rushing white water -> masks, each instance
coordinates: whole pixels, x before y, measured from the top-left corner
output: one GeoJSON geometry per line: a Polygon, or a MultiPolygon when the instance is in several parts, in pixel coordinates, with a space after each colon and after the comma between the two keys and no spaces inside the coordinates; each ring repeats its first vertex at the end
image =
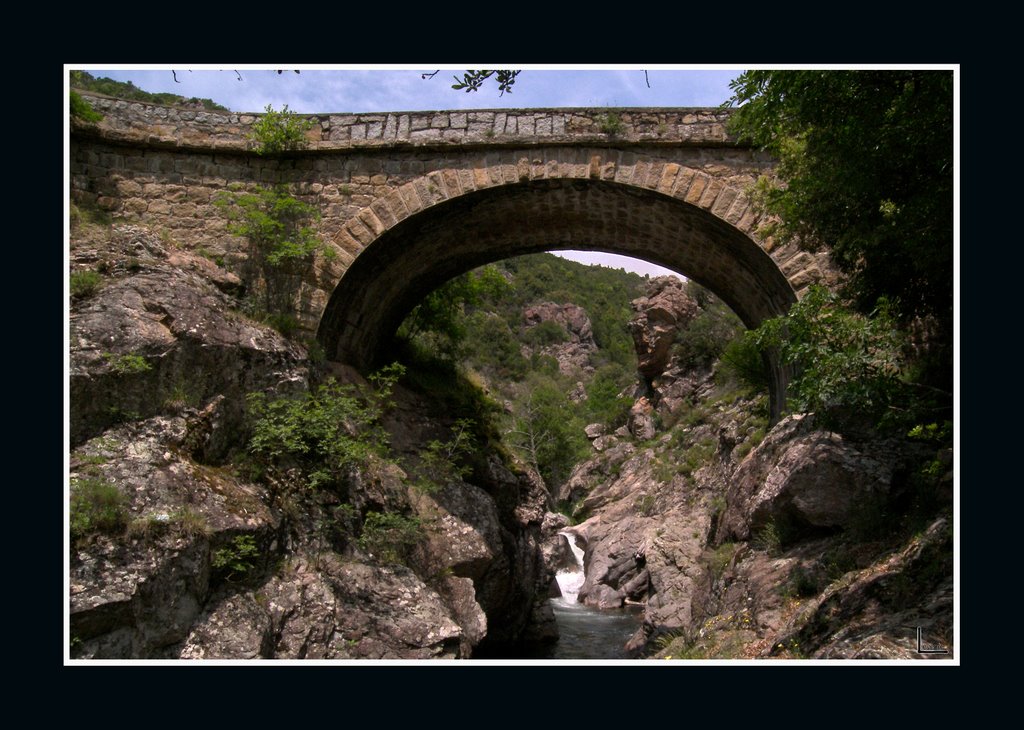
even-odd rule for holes
{"type": "Polygon", "coordinates": [[[561,593],[562,598],[568,605],[577,603],[579,591],[585,581],[584,562],[584,550],[578,547],[575,536],[570,533],[558,533],[565,538],[576,560],[578,569],[574,571],[558,571],[555,577],[561,593]]]}

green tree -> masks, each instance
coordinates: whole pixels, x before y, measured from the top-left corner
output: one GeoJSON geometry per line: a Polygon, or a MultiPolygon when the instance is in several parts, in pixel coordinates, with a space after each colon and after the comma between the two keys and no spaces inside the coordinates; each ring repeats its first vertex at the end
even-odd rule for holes
{"type": "Polygon", "coordinates": [[[478,310],[468,317],[466,330],[467,360],[489,377],[500,381],[511,380],[521,380],[527,372],[530,363],[522,355],[520,342],[505,319],[496,313],[478,310]]]}
{"type": "Polygon", "coordinates": [[[230,545],[213,551],[211,555],[211,567],[224,575],[225,579],[229,581],[238,576],[244,576],[255,568],[255,561],[259,556],[259,550],[252,535],[235,535],[230,545]]]}
{"type": "Polygon", "coordinates": [[[774,233],[785,240],[798,240],[805,246],[827,245],[835,263],[850,277],[847,293],[861,313],[873,310],[879,297],[887,297],[894,314],[904,323],[923,316],[936,322],[945,343],[951,343],[953,315],[953,73],[934,70],[873,70],[839,71],[808,70],[800,71],[747,71],[731,83],[734,94],[727,104],[740,104],[730,123],[730,130],[778,156],[778,183],[762,182],[758,199],[767,211],[782,218],[774,233]]]}
{"type": "Polygon", "coordinates": [[[510,287],[494,266],[486,266],[453,278],[430,293],[413,309],[403,322],[398,331],[398,336],[409,341],[416,340],[434,355],[453,360],[461,357],[463,344],[467,335],[466,310],[489,300],[501,297],[510,287]]]}
{"type": "Polygon", "coordinates": [[[545,320],[526,330],[522,337],[525,343],[534,347],[541,347],[570,341],[570,337],[564,326],[553,320],[545,320]]]}
{"type": "Polygon", "coordinates": [[[435,439],[431,440],[425,449],[421,449],[418,454],[418,461],[410,470],[413,477],[413,483],[416,488],[426,493],[434,493],[449,483],[463,479],[471,473],[472,469],[465,461],[473,452],[475,441],[473,430],[475,425],[472,419],[456,419],[452,427],[452,437],[445,442],[435,439]]]}
{"type": "Polygon", "coordinates": [[[297,474],[305,487],[338,489],[343,485],[350,467],[365,465],[373,456],[384,457],[387,446],[387,436],[379,420],[390,403],[391,391],[405,369],[394,363],[370,377],[376,388],[373,393],[360,394],[352,387],[329,380],[315,390],[298,395],[268,399],[264,393],[249,393],[247,403],[252,433],[249,443],[249,454],[262,472],[272,483],[289,481],[288,474],[297,474]]]}
{"type": "Polygon", "coordinates": [[[408,562],[412,548],[426,536],[419,518],[388,512],[381,513],[370,510],[366,515],[358,543],[359,547],[373,558],[383,563],[402,564],[408,562]]]}
{"type": "Polygon", "coordinates": [[[614,429],[626,423],[633,400],[626,388],[635,383],[635,369],[629,370],[613,362],[598,369],[593,378],[586,388],[587,398],[584,402],[585,410],[588,421],[605,424],[609,429],[614,429]]]}
{"type": "Polygon", "coordinates": [[[584,425],[566,396],[565,391],[554,376],[533,372],[524,382],[519,396],[513,404],[513,416],[511,425],[506,432],[511,446],[540,473],[550,489],[558,486],[568,478],[573,467],[588,451],[588,444],[583,431],[584,425]]]}
{"type": "Polygon", "coordinates": [[[118,98],[172,106],[200,106],[211,111],[230,111],[225,107],[218,104],[207,98],[187,98],[173,93],[153,93],[144,91],[135,86],[132,82],[119,82],[106,77],[95,77],[91,74],[82,70],[72,70],[69,75],[71,87],[88,90],[118,98]]]}
{"type": "Polygon", "coordinates": [[[274,314],[291,313],[292,300],[304,274],[312,264],[315,252],[321,250],[328,256],[334,252],[323,246],[313,226],[321,216],[315,207],[293,197],[285,186],[276,186],[238,194],[225,193],[217,198],[216,204],[224,209],[229,220],[228,232],[248,239],[248,245],[245,277],[253,289],[262,291],[263,307],[266,312],[274,314]]]}
{"type": "Polygon", "coordinates": [[[679,328],[676,334],[673,354],[686,368],[710,368],[723,353],[729,343],[741,335],[744,330],[742,323],[732,310],[709,291],[691,281],[686,286],[687,292],[700,306],[700,313],[685,326],[679,328]]]}
{"type": "Polygon", "coordinates": [[[888,416],[892,410],[908,411],[902,353],[903,340],[884,298],[872,316],[866,316],[842,306],[836,295],[821,287],[814,286],[785,316],[769,320],[747,335],[761,351],[776,351],[782,363],[793,367],[795,374],[789,386],[790,407],[799,411],[815,411],[831,426],[841,429],[850,424],[875,426],[888,416]]]}
{"type": "Polygon", "coordinates": [[[103,119],[103,115],[92,108],[90,104],[83,99],[80,95],[73,91],[70,91],[70,112],[71,116],[90,123],[97,123],[103,119]]]}

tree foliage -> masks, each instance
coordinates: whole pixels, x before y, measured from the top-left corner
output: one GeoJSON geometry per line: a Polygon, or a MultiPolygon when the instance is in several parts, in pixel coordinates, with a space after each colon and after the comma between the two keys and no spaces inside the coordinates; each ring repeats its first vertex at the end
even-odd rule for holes
{"type": "Polygon", "coordinates": [[[237,194],[225,193],[217,198],[216,204],[225,210],[229,221],[228,232],[248,239],[246,278],[254,289],[262,288],[263,306],[266,312],[278,314],[291,312],[292,298],[304,272],[312,263],[314,253],[322,249],[327,256],[332,251],[323,247],[313,225],[320,217],[319,211],[314,207],[292,196],[285,186],[276,186],[237,194]]]}
{"type": "Polygon", "coordinates": [[[77,118],[85,122],[92,123],[97,123],[103,119],[103,115],[92,108],[90,104],[74,91],[70,91],[70,113],[72,117],[77,118]]]}
{"type": "Polygon", "coordinates": [[[644,277],[618,269],[583,265],[545,253],[508,259],[454,279],[428,296],[405,321],[398,332],[420,346],[418,351],[445,359],[454,367],[464,364],[492,387],[505,406],[505,414],[466,414],[481,424],[494,416],[505,441],[553,487],[566,480],[577,461],[590,452],[583,429],[587,423],[600,422],[617,426],[624,422],[633,399],[619,395],[634,382],[636,362],[627,323],[632,314],[630,301],[641,294],[644,277]],[[570,339],[564,327],[552,320],[527,328],[523,316],[525,307],[543,301],[578,304],[588,312],[598,349],[591,357],[595,376],[583,373],[570,377],[560,372],[557,360],[539,350],[570,339]]]}
{"type": "Polygon", "coordinates": [[[463,344],[467,335],[466,311],[488,300],[499,298],[508,290],[509,285],[494,266],[486,266],[474,271],[465,273],[450,280],[427,295],[408,315],[399,329],[399,336],[408,340],[418,339],[422,345],[435,354],[447,359],[456,359],[462,355],[463,344]]]}
{"type": "Polygon", "coordinates": [[[530,374],[519,389],[519,393],[512,404],[513,416],[506,434],[510,444],[523,458],[539,472],[551,490],[567,480],[576,463],[588,453],[589,447],[583,431],[584,423],[567,398],[565,383],[560,381],[557,375],[535,372],[530,374]]]}
{"type": "Polygon", "coordinates": [[[252,393],[246,398],[252,433],[249,443],[249,453],[266,476],[279,479],[288,473],[298,474],[304,486],[311,488],[336,488],[342,485],[350,466],[364,464],[375,455],[383,456],[387,445],[387,437],[379,419],[390,401],[391,391],[404,370],[400,365],[390,365],[371,378],[376,387],[373,393],[360,394],[351,386],[344,386],[330,380],[312,391],[299,395],[268,399],[264,393],[252,393]]]}
{"type": "Polygon", "coordinates": [[[904,361],[901,353],[903,341],[886,301],[882,299],[877,310],[868,317],[842,306],[836,295],[821,287],[815,286],[785,316],[768,320],[748,335],[760,350],[776,352],[781,362],[794,368],[794,376],[789,386],[790,407],[796,410],[817,412],[838,428],[853,420],[873,425],[888,415],[889,409],[902,403],[904,361]]]}
{"type": "Polygon", "coordinates": [[[407,517],[396,513],[371,511],[366,514],[359,540],[359,547],[381,563],[400,564],[407,562],[411,549],[425,537],[421,521],[415,517],[407,517]]]}
{"type": "Polygon", "coordinates": [[[259,550],[252,535],[236,535],[230,545],[213,551],[211,555],[211,567],[215,570],[221,572],[229,582],[236,577],[245,575],[255,568],[255,561],[259,556],[259,550]]]}
{"type": "Polygon", "coordinates": [[[721,355],[729,343],[741,335],[745,328],[737,316],[719,299],[695,282],[689,281],[686,286],[687,293],[698,303],[700,310],[697,316],[685,326],[678,328],[673,346],[673,356],[677,358],[682,365],[692,369],[709,369],[721,355]]]}
{"type": "Polygon", "coordinates": [[[846,71],[803,70],[799,71],[747,71],[731,83],[734,94],[728,104],[741,104],[729,123],[732,132],[777,155],[779,184],[762,182],[759,198],[767,211],[782,218],[775,233],[785,239],[798,239],[804,246],[827,245],[837,265],[850,276],[848,293],[862,313],[873,310],[879,297],[887,297],[893,312],[904,321],[923,316],[935,317],[951,333],[953,294],[953,72],[928,70],[868,70],[846,71]]]}
{"type": "Polygon", "coordinates": [[[414,487],[426,493],[434,493],[450,483],[467,477],[472,469],[465,461],[473,452],[476,440],[474,435],[475,423],[470,419],[462,418],[456,420],[451,429],[451,438],[443,442],[434,438],[418,454],[418,461],[411,469],[414,487]]]}
{"type": "Polygon", "coordinates": [[[635,383],[636,375],[635,368],[628,369],[614,362],[610,362],[597,370],[593,378],[586,387],[587,398],[584,402],[584,413],[588,422],[604,424],[610,431],[625,424],[633,401],[629,388],[635,383]]]}

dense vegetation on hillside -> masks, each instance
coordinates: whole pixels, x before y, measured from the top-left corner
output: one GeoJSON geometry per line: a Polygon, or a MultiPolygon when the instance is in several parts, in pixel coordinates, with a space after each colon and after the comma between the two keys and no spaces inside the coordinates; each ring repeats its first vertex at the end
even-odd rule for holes
{"type": "Polygon", "coordinates": [[[131,82],[121,82],[105,77],[96,77],[85,71],[77,70],[70,73],[70,81],[73,88],[83,89],[123,99],[153,103],[171,106],[200,106],[207,110],[214,111],[230,111],[225,107],[218,104],[207,98],[188,98],[175,94],[163,92],[157,93],[148,92],[140,89],[131,82]]]}
{"type": "MultiPolygon", "coordinates": [[[[552,491],[565,481],[576,464],[591,454],[585,432],[587,424],[600,424],[610,431],[624,425],[637,392],[637,358],[628,324],[634,313],[631,302],[644,294],[649,279],[620,269],[582,265],[547,253],[509,259],[460,276],[434,291],[411,313],[397,334],[405,351],[413,351],[420,362],[430,361],[467,374],[504,405],[494,410],[493,425],[505,443],[539,471],[552,491]],[[582,307],[590,322],[594,342],[586,344],[582,363],[566,363],[574,350],[573,335],[558,321],[526,322],[525,312],[544,302],[582,307]]],[[[686,290],[700,307],[700,315],[678,333],[673,349],[674,361],[686,368],[709,370],[719,358],[728,361],[726,368],[731,375],[759,387],[767,385],[757,350],[742,346],[743,327],[738,318],[710,292],[690,281],[686,290]]]]}
{"type": "Polygon", "coordinates": [[[642,294],[646,278],[620,269],[582,265],[547,253],[508,259],[453,279],[430,295],[406,320],[398,335],[421,353],[472,373],[505,405],[505,413],[496,420],[504,440],[539,471],[551,488],[565,480],[575,463],[587,453],[586,423],[601,422],[614,428],[622,424],[633,398],[624,392],[635,383],[636,357],[627,325],[632,314],[631,301],[642,294]],[[530,327],[524,320],[524,309],[542,302],[577,305],[587,312],[597,349],[590,353],[586,369],[566,371],[550,353],[571,338],[563,326],[551,320],[530,327]]]}

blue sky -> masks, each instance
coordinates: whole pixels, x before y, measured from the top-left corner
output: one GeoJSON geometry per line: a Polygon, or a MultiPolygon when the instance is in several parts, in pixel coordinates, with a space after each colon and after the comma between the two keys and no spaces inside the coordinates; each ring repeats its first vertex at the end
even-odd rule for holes
{"type": "MultiPolygon", "coordinates": [[[[585,68],[524,67],[511,93],[500,96],[494,82],[471,94],[451,89],[454,75],[477,65],[442,66],[434,78],[424,79],[421,75],[439,70],[437,65],[394,68],[300,68],[300,74],[241,66],[221,69],[184,64],[175,67],[121,68],[80,66],[94,74],[132,83],[149,92],[170,92],[189,97],[209,98],[235,111],[262,111],[268,103],[278,108],[286,104],[294,111],[306,113],[343,112],[412,111],[447,109],[616,106],[670,107],[689,106],[718,106],[730,96],[729,81],[738,75],[742,68],[722,69],[647,66],[648,89],[643,67],[585,68]]],[[[295,68],[282,63],[284,69],[295,68]]]]}
{"type": "MultiPolygon", "coordinates": [[[[148,92],[169,92],[188,97],[210,98],[234,111],[262,111],[268,104],[302,113],[408,111],[455,109],[634,106],[661,107],[718,106],[730,97],[729,82],[743,71],[741,67],[624,66],[612,67],[565,67],[511,66],[522,69],[511,92],[500,96],[496,83],[490,82],[479,91],[468,93],[451,89],[453,76],[471,68],[502,68],[511,64],[468,64],[388,67],[307,67],[282,64],[271,67],[213,67],[184,64],[172,66],[122,67],[75,66],[96,75],[133,83],[148,92]],[[422,74],[440,70],[433,78],[423,79],[422,74]]],[[[657,275],[674,273],[645,262],[594,252],[561,253],[568,258],[657,275]]]]}

